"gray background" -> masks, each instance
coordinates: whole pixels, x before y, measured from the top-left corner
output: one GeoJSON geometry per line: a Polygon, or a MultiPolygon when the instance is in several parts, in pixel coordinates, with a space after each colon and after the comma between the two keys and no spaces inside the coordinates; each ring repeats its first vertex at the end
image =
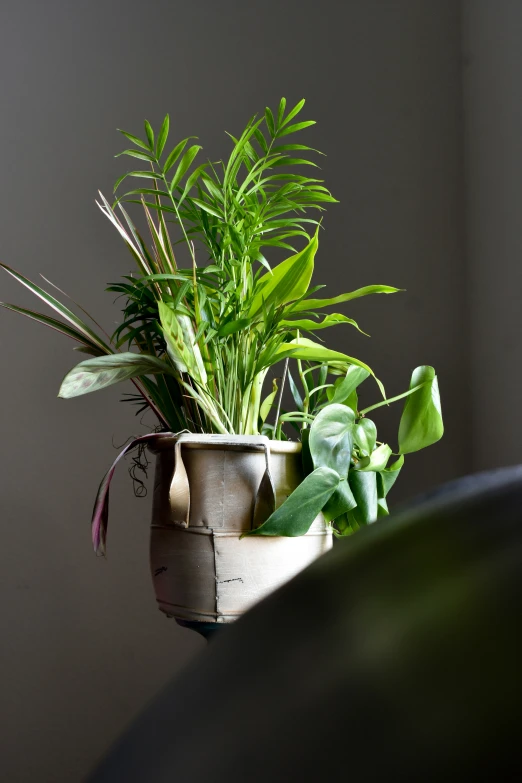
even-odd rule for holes
{"type": "MultiPolygon", "coordinates": [[[[294,102],[306,96],[308,116],[318,121],[308,139],[329,155],[322,164],[327,184],[342,203],[328,210],[314,277],[335,293],[371,283],[387,283],[408,289],[400,295],[361,300],[348,310],[372,336],[371,341],[340,328],[330,335],[334,346],[369,361],[392,393],[403,391],[416,364],[431,363],[439,372],[447,434],[440,444],[411,458],[394,495],[397,501],[474,469],[516,462],[520,459],[518,316],[520,294],[522,115],[520,96],[522,3],[501,0],[458,3],[453,0],[219,1],[56,0],[5,2],[0,6],[0,137],[2,184],[0,195],[0,258],[34,279],[45,273],[111,328],[119,314],[103,287],[131,269],[131,260],[115,232],[93,204],[98,187],[107,194],[125,164],[112,158],[122,147],[116,126],[140,133],[144,116],[156,126],[169,110],[174,138],[198,133],[209,157],[227,154],[225,131],[239,132],[250,115],[285,96],[294,102]]],[[[1,695],[1,777],[10,783],[78,781],[142,705],[205,645],[156,612],[147,563],[149,501],[135,500],[124,468],[114,481],[108,561],[95,558],[90,549],[88,522],[95,488],[120,443],[144,430],[113,389],[71,402],[55,398],[60,379],[77,359],[64,338],[5,311],[0,313],[2,462],[0,474],[2,643],[0,647],[1,695]]],[[[5,275],[0,280],[0,299],[35,307],[31,296],[5,275]]],[[[400,410],[378,417],[382,432],[393,441],[400,410]]]]}

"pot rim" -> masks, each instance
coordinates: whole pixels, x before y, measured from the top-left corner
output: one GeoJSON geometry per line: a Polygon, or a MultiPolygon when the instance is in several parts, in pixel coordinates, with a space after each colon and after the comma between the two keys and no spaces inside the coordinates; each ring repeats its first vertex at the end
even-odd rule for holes
{"type": "MultiPolygon", "coordinates": [[[[216,444],[206,443],[192,443],[188,442],[183,444],[183,449],[213,450],[238,451],[252,452],[248,440],[251,436],[237,435],[227,435],[227,440],[236,441],[238,444],[225,444],[216,440],[216,444]],[[240,448],[244,445],[244,449],[240,448]]],[[[270,454],[296,454],[301,452],[302,446],[301,442],[274,440],[269,439],[270,454]]],[[[156,454],[173,449],[178,439],[178,435],[173,434],[172,437],[165,437],[153,444],[148,444],[147,449],[154,454],[156,454]]]]}

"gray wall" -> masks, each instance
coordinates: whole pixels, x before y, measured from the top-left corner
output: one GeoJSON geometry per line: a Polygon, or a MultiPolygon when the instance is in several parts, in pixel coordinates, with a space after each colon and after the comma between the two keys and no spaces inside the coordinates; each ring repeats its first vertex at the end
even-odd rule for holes
{"type": "Polygon", "coordinates": [[[522,96],[521,88],[522,62],[522,3],[512,0],[491,3],[486,0],[471,0],[464,3],[463,24],[464,85],[468,255],[469,323],[472,393],[470,397],[473,420],[470,452],[474,469],[517,463],[522,459],[522,421],[519,412],[522,365],[520,359],[520,320],[522,285],[522,96]]]}
{"type": "MultiPolygon", "coordinates": [[[[470,470],[470,408],[462,402],[468,392],[466,329],[459,3],[449,0],[285,1],[244,2],[110,1],[20,0],[0,6],[0,137],[2,184],[0,195],[1,258],[34,279],[42,271],[111,327],[118,315],[102,286],[129,270],[131,262],[117,236],[93,204],[98,187],[108,194],[123,165],[111,157],[122,148],[115,127],[139,131],[144,116],[157,124],[168,109],[175,137],[198,133],[211,157],[227,153],[225,130],[238,131],[249,116],[284,95],[292,102],[307,96],[309,116],[320,121],[308,138],[327,153],[323,174],[342,203],[330,209],[322,236],[315,279],[336,292],[380,282],[407,288],[407,293],[357,302],[349,311],[372,335],[371,341],[340,329],[333,339],[335,346],[370,362],[393,394],[405,389],[411,369],[419,363],[434,363],[439,373],[448,435],[437,447],[411,458],[395,495],[399,499],[470,470]]],[[[81,780],[89,766],[150,696],[204,646],[200,639],[163,618],[155,609],[147,562],[148,500],[135,500],[124,469],[114,480],[108,561],[95,559],[89,544],[89,515],[96,485],[114,454],[113,446],[144,430],[112,390],[67,403],[56,398],[58,382],[77,357],[63,338],[7,312],[1,312],[0,335],[3,364],[0,392],[0,424],[3,440],[0,475],[2,642],[0,646],[2,780],[59,783],[81,780]]],[[[35,306],[30,296],[5,275],[0,280],[0,299],[35,306]]],[[[385,434],[393,440],[399,410],[378,418],[385,434]]],[[[473,219],[480,223],[488,209],[482,205],[473,219]]]]}

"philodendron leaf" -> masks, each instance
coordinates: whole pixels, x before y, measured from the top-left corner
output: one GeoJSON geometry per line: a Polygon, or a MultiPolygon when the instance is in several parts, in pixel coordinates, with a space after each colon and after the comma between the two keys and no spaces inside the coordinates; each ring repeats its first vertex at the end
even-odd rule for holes
{"type": "Polygon", "coordinates": [[[173,371],[167,364],[156,357],[147,355],[127,352],[101,356],[83,361],[71,370],[64,379],[60,388],[58,396],[62,398],[71,398],[102,389],[128,379],[150,374],[169,374],[173,371]]]}
{"type": "Polygon", "coordinates": [[[399,427],[399,450],[402,454],[415,452],[428,446],[440,440],[444,431],[437,377],[434,368],[430,366],[419,366],[413,372],[410,384],[410,389],[421,384],[425,384],[415,392],[407,397],[399,427]]]}
{"type": "Polygon", "coordinates": [[[314,259],[318,244],[317,232],[303,250],[274,267],[272,271],[262,276],[257,282],[249,313],[250,318],[264,308],[268,309],[273,305],[278,306],[298,299],[307,292],[314,266],[314,259]]]}
{"type": "Polygon", "coordinates": [[[365,525],[373,522],[377,519],[378,513],[378,500],[376,476],[376,471],[365,472],[350,470],[349,475],[349,484],[357,504],[356,508],[352,509],[349,513],[359,525],[365,525]]]}
{"type": "Polygon", "coordinates": [[[280,507],[259,527],[245,533],[242,535],[258,535],[296,537],[306,534],[313,522],[338,486],[340,481],[339,474],[327,467],[320,467],[307,476],[280,507]]]}
{"type": "Polygon", "coordinates": [[[353,446],[353,435],[355,423],[355,414],[349,407],[339,404],[333,404],[325,407],[316,417],[310,429],[309,448],[315,469],[324,466],[336,471],[341,480],[339,484],[323,508],[325,517],[328,522],[357,505],[347,480],[353,446]]]}
{"type": "Polygon", "coordinates": [[[334,520],[343,515],[348,511],[354,509],[357,503],[355,499],[347,479],[343,478],[339,483],[339,485],[325,505],[322,510],[326,521],[329,522],[334,520]]]}
{"type": "Polygon", "coordinates": [[[401,469],[404,464],[404,455],[401,455],[394,463],[387,468],[377,473],[377,485],[379,498],[385,498],[397,479],[401,469]]]}
{"type": "Polygon", "coordinates": [[[370,456],[375,447],[377,435],[377,429],[375,423],[370,419],[366,418],[362,418],[359,423],[355,426],[354,435],[355,442],[359,447],[363,456],[370,456]]]}
{"type": "Polygon", "coordinates": [[[381,444],[378,448],[373,451],[369,457],[368,461],[365,460],[361,467],[357,469],[358,472],[379,471],[383,471],[386,467],[388,461],[392,453],[392,449],[386,444],[381,444]]]}
{"type": "Polygon", "coordinates": [[[353,446],[353,434],[355,423],[355,416],[353,411],[348,407],[338,404],[332,404],[325,407],[316,417],[310,429],[309,446],[315,468],[326,466],[336,471],[341,478],[347,478],[353,446]]]}

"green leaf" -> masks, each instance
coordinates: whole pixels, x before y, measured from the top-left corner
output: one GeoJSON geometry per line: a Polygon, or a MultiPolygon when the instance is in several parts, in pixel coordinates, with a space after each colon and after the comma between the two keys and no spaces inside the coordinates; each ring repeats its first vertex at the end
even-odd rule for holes
{"type": "Polygon", "coordinates": [[[154,156],[147,152],[143,152],[136,150],[128,149],[119,153],[114,157],[119,157],[123,155],[130,156],[138,159],[147,161],[154,162],[154,156]]]}
{"type": "Polygon", "coordinates": [[[415,392],[407,397],[399,427],[399,450],[402,454],[415,452],[428,446],[440,440],[444,432],[437,378],[434,368],[430,366],[419,366],[413,372],[410,384],[410,389],[421,384],[425,384],[415,392]]]}
{"type": "Polygon", "coordinates": [[[190,191],[200,177],[202,173],[208,165],[208,163],[204,163],[197,167],[191,174],[187,179],[185,187],[181,197],[180,198],[178,204],[178,208],[183,203],[190,191]]]}
{"type": "Polygon", "coordinates": [[[353,440],[355,421],[354,411],[343,405],[334,404],[326,406],[316,417],[310,429],[309,446],[314,468],[327,467],[335,471],[339,476],[341,480],[324,507],[325,517],[329,522],[354,507],[356,503],[347,480],[353,446],[353,440]]]}
{"type": "Polygon", "coordinates": [[[299,411],[304,411],[304,406],[302,397],[290,371],[288,371],[288,377],[290,390],[295,404],[299,411]]]}
{"type": "Polygon", "coordinates": [[[303,250],[274,267],[271,273],[264,274],[257,282],[249,312],[250,318],[265,306],[269,307],[273,305],[278,306],[299,298],[305,294],[308,288],[314,268],[314,259],[318,246],[318,237],[317,232],[303,250]]]}
{"type": "Polygon", "coordinates": [[[178,315],[167,305],[163,301],[158,301],[158,310],[162,329],[166,341],[168,354],[180,372],[187,372],[199,383],[206,383],[207,379],[199,348],[195,343],[195,335],[191,330],[190,319],[184,315],[178,315]]]}
{"type": "Polygon", "coordinates": [[[170,184],[170,192],[172,193],[180,182],[190,166],[199,151],[202,147],[199,145],[193,145],[185,152],[170,184]]]}
{"type": "Polygon", "coordinates": [[[190,139],[196,137],[187,137],[178,143],[168,156],[163,167],[163,173],[166,175],[171,168],[179,157],[183,151],[186,145],[190,139]]]}
{"type": "Polygon", "coordinates": [[[403,290],[389,286],[383,285],[370,285],[356,290],[352,292],[344,294],[328,299],[304,299],[292,308],[292,312],[299,312],[309,310],[319,309],[349,301],[368,295],[375,294],[391,294],[403,290]]]}
{"type": "Polygon", "coordinates": [[[348,368],[345,378],[337,380],[334,386],[334,392],[330,402],[346,404],[360,384],[369,377],[370,373],[362,367],[353,365],[348,368]]]}
{"type": "Polygon", "coordinates": [[[277,361],[289,357],[298,359],[328,363],[345,364],[351,364],[362,368],[369,374],[373,375],[373,371],[365,364],[359,360],[339,352],[328,349],[323,346],[305,338],[299,337],[299,338],[283,344],[276,351],[277,361]]]}
{"type": "Polygon", "coordinates": [[[357,504],[347,479],[341,479],[339,485],[325,505],[322,510],[326,521],[330,522],[345,514],[347,512],[355,508],[357,504]]]}
{"type": "Polygon", "coordinates": [[[349,483],[358,507],[349,512],[354,518],[359,525],[365,525],[373,522],[377,519],[378,513],[378,503],[376,473],[373,471],[365,472],[350,470],[349,475],[349,483]]]}
{"type": "Polygon", "coordinates": [[[260,418],[262,423],[264,423],[269,414],[274,402],[277,395],[278,389],[277,379],[273,378],[273,389],[271,393],[264,399],[260,407],[260,418]]]}
{"type": "Polygon", "coordinates": [[[156,156],[159,161],[166,143],[169,131],[169,115],[167,114],[164,119],[158,137],[156,149],[156,156]]]}
{"type": "Polygon", "coordinates": [[[123,135],[129,140],[138,146],[146,150],[150,149],[147,144],[137,137],[125,131],[118,129],[119,132],[123,135]]]}
{"type": "MultiPolygon", "coordinates": [[[[281,126],[287,125],[302,109],[305,104],[305,99],[301,99],[292,110],[290,110],[285,119],[281,126]]],[[[285,103],[286,106],[286,100],[285,103]]]]}
{"type": "Polygon", "coordinates": [[[281,126],[282,120],[283,122],[284,113],[286,106],[286,98],[282,97],[279,104],[278,113],[278,126],[281,126]]]}
{"type": "Polygon", "coordinates": [[[354,437],[355,442],[359,447],[363,456],[369,456],[373,451],[375,447],[377,435],[377,429],[375,423],[371,420],[367,418],[364,418],[355,426],[354,437]]]}
{"type": "Polygon", "coordinates": [[[336,471],[341,478],[347,478],[349,469],[354,437],[355,415],[351,409],[343,405],[333,404],[322,409],[316,417],[310,429],[309,447],[315,468],[325,466],[336,471]]]}
{"type": "Polygon", "coordinates": [[[293,125],[287,126],[282,130],[279,131],[278,136],[281,137],[298,131],[308,127],[316,124],[316,121],[306,121],[298,123],[293,125]]]}
{"type": "Polygon", "coordinates": [[[265,107],[265,118],[267,127],[271,136],[274,137],[275,135],[275,127],[274,118],[272,113],[269,107],[265,107]]]}
{"type": "Polygon", "coordinates": [[[259,527],[242,535],[260,535],[296,537],[306,534],[312,524],[339,484],[340,478],[336,472],[326,467],[319,467],[306,477],[278,509],[259,527]]]}
{"type": "Polygon", "coordinates": [[[321,321],[315,321],[311,319],[284,320],[280,321],[280,325],[288,328],[289,329],[298,329],[304,331],[316,331],[343,323],[352,325],[359,331],[364,334],[356,322],[356,321],[341,314],[333,313],[335,314],[328,315],[321,321]]]}
{"type": "Polygon", "coordinates": [[[245,318],[227,322],[218,328],[218,336],[223,337],[230,335],[242,330],[246,329],[251,323],[250,319],[245,318]]]}
{"type": "Polygon", "coordinates": [[[384,470],[392,453],[392,449],[386,444],[381,444],[378,448],[373,451],[367,461],[365,459],[363,464],[362,462],[360,467],[355,468],[360,472],[364,472],[375,471],[379,472],[384,470]]]}
{"type": "Polygon", "coordinates": [[[147,120],[145,120],[144,125],[150,149],[154,149],[154,133],[152,128],[150,124],[147,120]]]}
{"type": "Polygon", "coordinates": [[[169,374],[171,370],[167,364],[156,357],[142,354],[128,353],[119,353],[89,359],[77,365],[65,377],[60,388],[58,396],[66,399],[75,397],[98,390],[129,379],[149,374],[169,374]]]}
{"type": "Polygon", "coordinates": [[[378,493],[380,498],[386,497],[388,493],[395,483],[404,464],[404,455],[401,455],[394,463],[384,470],[377,473],[377,479],[378,493]]]}

